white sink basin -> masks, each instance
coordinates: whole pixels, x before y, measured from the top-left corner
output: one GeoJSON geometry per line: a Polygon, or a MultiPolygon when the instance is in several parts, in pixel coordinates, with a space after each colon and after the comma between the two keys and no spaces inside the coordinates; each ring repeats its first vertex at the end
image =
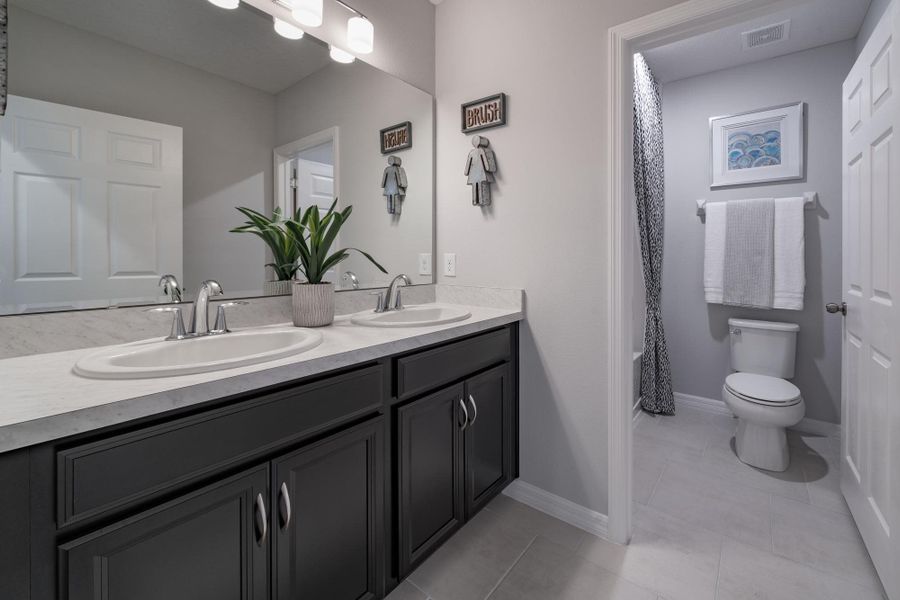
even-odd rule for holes
{"type": "Polygon", "coordinates": [[[358,325],[373,327],[418,327],[439,325],[464,320],[470,317],[471,313],[459,307],[455,306],[436,304],[428,304],[406,307],[401,310],[378,313],[367,311],[351,316],[351,322],[358,325]]]}
{"type": "Polygon", "coordinates": [[[247,330],[177,341],[149,340],[105,348],[82,358],[75,364],[74,373],[86,377],[108,379],[130,379],[184,375],[226,369],[269,361],[308,351],[321,343],[322,335],[319,331],[289,327],[247,330]]]}

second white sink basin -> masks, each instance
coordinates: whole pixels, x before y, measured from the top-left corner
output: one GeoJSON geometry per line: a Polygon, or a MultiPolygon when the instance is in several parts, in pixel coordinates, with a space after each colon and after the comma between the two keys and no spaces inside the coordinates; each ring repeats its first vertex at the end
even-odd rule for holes
{"type": "Polygon", "coordinates": [[[247,330],[176,341],[150,340],[105,348],[82,358],[75,365],[74,372],[85,377],[108,379],[130,379],[174,376],[220,370],[275,360],[307,351],[319,345],[323,339],[320,331],[290,327],[271,328],[247,330]]]}
{"type": "Polygon", "coordinates": [[[418,327],[439,325],[464,320],[471,316],[471,312],[456,306],[437,304],[427,304],[423,305],[410,306],[398,311],[390,311],[379,313],[372,311],[367,311],[351,316],[351,322],[358,325],[373,327],[418,327]]]}

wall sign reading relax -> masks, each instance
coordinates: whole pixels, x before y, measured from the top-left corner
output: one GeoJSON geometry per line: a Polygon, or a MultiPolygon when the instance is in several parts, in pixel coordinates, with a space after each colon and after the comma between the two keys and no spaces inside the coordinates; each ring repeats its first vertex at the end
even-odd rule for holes
{"type": "Polygon", "coordinates": [[[501,93],[463,104],[461,108],[462,124],[461,129],[463,133],[468,133],[489,128],[505,125],[507,121],[506,98],[506,93],[501,93]]]}
{"type": "Polygon", "coordinates": [[[408,121],[380,130],[381,148],[381,154],[389,154],[400,150],[404,150],[412,147],[412,123],[408,121]]]}

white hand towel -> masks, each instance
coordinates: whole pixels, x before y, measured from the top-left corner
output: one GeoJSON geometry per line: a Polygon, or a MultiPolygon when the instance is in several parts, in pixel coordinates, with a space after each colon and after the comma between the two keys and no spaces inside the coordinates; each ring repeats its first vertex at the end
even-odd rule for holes
{"type": "Polygon", "coordinates": [[[774,234],[774,309],[802,310],[804,305],[805,267],[804,197],[775,199],[774,234]]]}
{"type": "Polygon", "coordinates": [[[727,215],[724,284],[724,295],[723,304],[747,307],[769,309],[773,308],[774,286],[774,199],[770,198],[730,201],[727,215]]]}
{"type": "Polygon", "coordinates": [[[721,304],[723,300],[724,286],[724,267],[726,238],[727,202],[708,202],[705,207],[706,213],[705,245],[704,260],[704,289],[706,302],[721,304]]]}

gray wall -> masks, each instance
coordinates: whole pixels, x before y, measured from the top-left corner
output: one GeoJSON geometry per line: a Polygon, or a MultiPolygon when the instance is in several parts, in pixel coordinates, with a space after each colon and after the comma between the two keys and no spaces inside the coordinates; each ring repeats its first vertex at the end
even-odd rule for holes
{"type": "Polygon", "coordinates": [[[666,84],[662,89],[665,136],[666,214],[663,315],[672,363],[675,391],[720,400],[722,383],[729,372],[728,317],[739,317],[799,323],[800,328],[795,382],[804,394],[808,417],[831,422],[840,421],[841,319],[824,313],[824,303],[841,299],[841,85],[854,59],[854,42],[847,41],[769,60],[666,84]],[[705,304],[702,285],[704,225],[696,214],[695,199],[721,200],[773,196],[795,196],[807,191],[818,191],[821,208],[806,213],[806,267],[807,282],[804,311],[766,311],[705,304]],[[709,190],[709,117],[800,101],[807,102],[807,172],[804,181],[709,190]]]}
{"type": "MultiPolygon", "coordinates": [[[[341,233],[341,240],[368,252],[393,275],[406,272],[415,283],[433,283],[432,275],[418,276],[418,253],[431,253],[433,245],[434,185],[434,124],[432,96],[369,65],[358,61],[350,65],[336,64],[329,65],[276,96],[276,145],[282,145],[340,124],[338,151],[340,175],[340,206],[353,205],[353,214],[341,233]],[[413,125],[413,147],[396,153],[407,173],[409,184],[401,215],[393,217],[387,213],[380,183],[387,160],[380,152],[379,129],[410,120],[413,125]]],[[[364,258],[352,252],[351,258],[339,266],[339,271],[353,270],[363,285],[386,283],[389,279],[364,258]]]]}
{"type": "Polygon", "coordinates": [[[228,293],[261,290],[264,276],[265,251],[256,237],[226,233],[242,220],[233,207],[243,205],[261,210],[271,205],[275,99],[271,95],[19,9],[11,6],[9,90],[12,94],[183,127],[184,139],[184,276],[182,282],[192,292],[204,278],[217,278],[228,293]]]}
{"type": "Polygon", "coordinates": [[[521,476],[524,481],[595,511],[607,513],[607,306],[605,161],[607,28],[675,4],[681,0],[568,0],[551,3],[515,0],[447,0],[437,7],[437,253],[457,253],[457,278],[438,277],[438,282],[526,289],[528,322],[521,329],[521,476]],[[484,131],[496,153],[499,170],[491,209],[473,207],[463,168],[472,143],[459,129],[459,104],[501,91],[509,93],[509,125],[484,131]]]}
{"type": "Polygon", "coordinates": [[[857,36],[856,41],[855,54],[858,56],[866,42],[867,42],[874,29],[890,4],[892,0],[872,0],[863,23],[857,36]]]}

